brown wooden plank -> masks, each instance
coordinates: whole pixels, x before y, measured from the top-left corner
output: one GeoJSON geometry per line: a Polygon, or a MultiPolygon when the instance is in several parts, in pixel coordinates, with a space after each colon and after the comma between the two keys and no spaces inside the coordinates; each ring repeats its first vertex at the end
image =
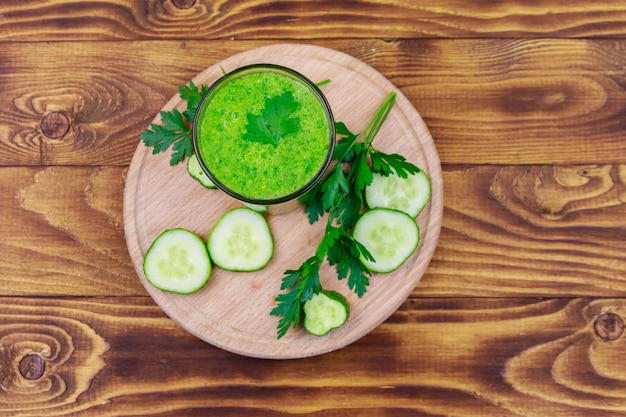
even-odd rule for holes
{"type": "MultiPolygon", "coordinates": [[[[621,162],[626,149],[626,120],[623,116],[626,94],[620,86],[625,85],[626,41],[616,40],[482,40],[336,41],[319,43],[347,53],[369,63],[400,88],[424,118],[435,140],[443,164],[564,164],[621,162]]],[[[4,43],[0,53],[0,165],[125,165],[129,163],[141,134],[161,108],[176,93],[177,88],[206,68],[236,53],[266,44],[258,42],[168,42],[147,41],[143,42],[114,42],[4,43]],[[66,71],[58,71],[57,62],[63,62],[66,71]]]]}
{"type": "Polygon", "coordinates": [[[0,413],[30,416],[76,415],[81,416],[147,415],[172,416],[210,415],[227,416],[267,415],[272,416],[313,413],[323,416],[440,415],[468,416],[543,416],[548,409],[556,415],[609,417],[626,411],[622,336],[618,331],[603,339],[609,326],[623,323],[626,306],[624,299],[410,299],[387,322],[349,347],[315,358],[285,361],[259,360],[234,355],[199,341],[172,322],[146,297],[134,298],[122,297],[89,299],[0,298],[1,363],[5,364],[0,399],[0,413]],[[31,367],[30,381],[19,374],[21,360],[31,353],[43,359],[44,373],[39,379],[31,367]],[[600,327],[595,332],[595,320],[609,309],[613,313],[600,327]]]}
{"type": "Polygon", "coordinates": [[[3,197],[0,221],[0,244],[2,255],[0,259],[0,286],[3,294],[31,295],[38,294],[73,295],[92,294],[146,294],[137,279],[124,243],[122,216],[122,200],[124,180],[124,168],[76,168],[72,169],[52,167],[45,169],[23,168],[3,168],[0,173],[0,192],[3,197]]]}
{"type": "Polygon", "coordinates": [[[442,162],[446,164],[561,164],[622,162],[626,147],[625,93],[622,87],[624,73],[619,66],[624,54],[622,41],[526,40],[493,40],[481,41],[454,40],[450,41],[405,41],[393,46],[388,52],[377,51],[371,63],[397,85],[409,98],[424,118],[436,142],[442,162]]]}
{"type": "Polygon", "coordinates": [[[415,292],[428,294],[521,295],[558,293],[564,295],[579,295],[608,294],[619,297],[625,290],[623,275],[626,265],[626,238],[620,231],[626,224],[626,207],[623,203],[626,177],[624,165],[607,165],[569,166],[450,167],[444,170],[444,214],[443,228],[435,254],[427,274],[415,292]]]}
{"type": "Polygon", "coordinates": [[[453,0],[430,0],[417,3],[407,0],[364,0],[345,2],[329,0],[311,2],[301,1],[231,1],[189,0],[141,1],[103,0],[86,3],[59,0],[40,2],[5,1],[0,7],[3,25],[0,39],[35,41],[64,40],[211,39],[252,39],[379,38],[490,37],[576,37],[622,36],[626,33],[626,5],[618,1],[604,0],[589,2],[563,2],[556,0],[529,3],[522,0],[507,0],[496,3],[477,1],[460,3],[453,0]]]}
{"type": "MultiPolygon", "coordinates": [[[[623,272],[626,268],[626,236],[618,231],[624,228],[626,216],[624,205],[625,169],[623,164],[592,166],[541,166],[447,167],[444,171],[444,205],[443,228],[433,259],[424,277],[412,294],[419,296],[594,296],[615,297],[626,293],[626,284],[623,272]]],[[[125,167],[67,167],[31,168],[0,168],[0,190],[3,197],[0,221],[0,243],[3,255],[0,262],[0,290],[3,295],[146,295],[132,266],[123,235],[122,208],[125,167]]]]}

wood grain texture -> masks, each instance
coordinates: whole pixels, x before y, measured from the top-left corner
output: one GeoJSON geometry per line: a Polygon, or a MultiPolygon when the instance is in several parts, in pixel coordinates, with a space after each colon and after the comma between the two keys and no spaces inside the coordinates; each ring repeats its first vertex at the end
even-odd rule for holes
{"type": "Polygon", "coordinates": [[[626,303],[620,299],[410,299],[382,326],[349,347],[320,357],[290,361],[259,360],[234,355],[203,343],[175,325],[148,297],[90,299],[0,298],[0,359],[1,367],[0,414],[8,416],[117,415],[184,416],[200,415],[235,416],[259,415],[278,416],[301,414],[363,416],[511,416],[544,417],[547,409],[559,415],[610,417],[626,411],[623,360],[624,336],[607,343],[594,332],[595,319],[608,309],[622,318],[626,312],[626,303]],[[45,373],[37,380],[27,380],[17,372],[19,362],[28,354],[40,355],[45,361],[45,373]]]}
{"type": "Polygon", "coordinates": [[[2,196],[0,223],[0,245],[2,249],[0,260],[0,283],[2,294],[54,294],[58,295],[111,294],[123,295],[145,293],[137,280],[125,245],[122,218],[122,201],[125,173],[125,168],[66,168],[52,167],[39,169],[23,168],[2,168],[0,175],[0,192],[2,196]]]}
{"type": "Polygon", "coordinates": [[[421,283],[417,291],[434,292],[448,295],[455,292],[488,295],[532,295],[541,296],[556,290],[562,295],[584,295],[603,294],[621,297],[626,289],[623,272],[626,268],[626,237],[622,232],[626,225],[623,165],[608,165],[545,166],[512,166],[450,167],[444,170],[445,198],[444,221],[438,247],[426,277],[421,283]]]}
{"type": "Polygon", "coordinates": [[[35,2],[4,2],[0,8],[2,23],[0,39],[34,41],[67,40],[206,39],[280,39],[351,38],[386,38],[533,37],[590,37],[623,36],[626,32],[626,6],[621,2],[602,0],[581,3],[552,0],[531,3],[521,0],[460,2],[453,0],[438,1],[434,0],[415,2],[408,0],[362,0],[346,2],[327,0],[311,2],[299,0],[271,1],[198,0],[194,1],[155,0],[126,2],[121,0],[102,0],[89,2],[48,0],[35,2]]]}
{"type": "Polygon", "coordinates": [[[626,3],[622,1],[432,0],[276,1],[200,0],[0,1],[0,376],[0,416],[275,416],[295,415],[381,417],[391,416],[518,417],[614,417],[626,415],[624,343],[626,246],[624,196],[626,141],[626,3]],[[127,252],[122,224],[122,196],[126,172],[140,135],[179,86],[213,64],[236,53],[264,45],[297,41],[335,48],[370,64],[401,89],[426,121],[444,166],[444,221],[439,244],[425,276],[402,307],[376,330],[344,349],[319,357],[290,361],[258,360],[235,355],[206,344],[180,328],[152,301],[138,279],[127,252]]]}
{"type": "MultiPolygon", "coordinates": [[[[624,165],[608,165],[444,167],[444,208],[443,225],[438,245],[426,274],[412,295],[418,296],[587,296],[620,297],[626,292],[626,252],[624,188],[624,165]]],[[[128,255],[122,227],[122,199],[125,177],[125,167],[0,167],[0,190],[3,197],[0,210],[0,239],[3,255],[0,259],[0,292],[5,295],[146,295],[128,255]]]]}
{"type": "MultiPolygon", "coordinates": [[[[326,46],[345,52],[371,65],[396,85],[407,97],[424,118],[432,134],[443,164],[560,164],[621,163],[626,150],[625,86],[626,40],[509,40],[503,39],[435,40],[375,41],[344,40],[324,42],[326,46]]],[[[236,53],[275,42],[184,41],[122,42],[3,43],[0,53],[0,165],[128,165],[141,134],[159,110],[176,93],[177,88],[211,65],[236,53]],[[59,112],[69,119],[67,134],[51,139],[43,133],[42,120],[52,112],[59,112]],[[67,72],[41,62],[64,62],[67,72]]]]}

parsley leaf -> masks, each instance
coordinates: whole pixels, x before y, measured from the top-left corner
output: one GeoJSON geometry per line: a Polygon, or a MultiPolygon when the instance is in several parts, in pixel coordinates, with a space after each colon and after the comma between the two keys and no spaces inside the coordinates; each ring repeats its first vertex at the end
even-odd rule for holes
{"type": "Polygon", "coordinates": [[[329,265],[336,266],[339,281],[348,277],[348,287],[356,293],[359,297],[363,296],[369,283],[369,276],[371,274],[360,258],[361,254],[368,259],[373,258],[365,247],[353,238],[347,231],[342,228],[337,228],[336,237],[333,242],[329,247],[327,257],[329,265]]]}
{"type": "Polygon", "coordinates": [[[170,161],[170,165],[174,165],[181,161],[186,157],[191,155],[193,151],[190,132],[181,113],[176,108],[169,112],[161,111],[160,113],[163,125],[151,124],[151,127],[139,136],[146,146],[153,147],[153,154],[164,152],[174,143],[173,151],[170,161]]]}
{"type": "Polygon", "coordinates": [[[279,140],[287,134],[296,132],[300,127],[300,123],[299,118],[290,116],[299,108],[300,103],[295,100],[292,93],[288,91],[280,95],[266,99],[265,106],[260,114],[247,113],[247,117],[248,123],[246,127],[246,132],[243,137],[246,140],[253,142],[271,144],[277,147],[279,140]]]}
{"type": "Polygon", "coordinates": [[[405,178],[410,175],[420,172],[419,168],[406,160],[402,155],[396,154],[387,154],[374,150],[371,154],[372,167],[373,171],[385,176],[391,175],[394,171],[400,178],[405,178]]]}
{"type": "Polygon", "coordinates": [[[300,198],[300,202],[305,205],[305,211],[308,215],[310,224],[315,223],[319,218],[323,217],[325,211],[323,205],[323,203],[321,187],[323,183],[318,183],[318,184],[307,193],[306,193],[300,198]]]}
{"type": "Polygon", "coordinates": [[[354,146],[358,140],[358,136],[349,131],[346,125],[342,122],[336,122],[335,125],[336,134],[343,137],[337,141],[335,147],[333,157],[334,160],[346,162],[351,162],[354,155],[354,146]]]}
{"type": "Polygon", "coordinates": [[[277,305],[269,314],[281,317],[278,324],[278,339],[284,336],[291,326],[296,327],[300,320],[303,304],[315,294],[321,292],[321,286],[319,278],[319,271],[321,264],[321,260],[316,255],[308,259],[302,264],[298,270],[289,270],[285,271],[285,276],[282,281],[281,290],[289,290],[288,292],[281,294],[276,297],[277,305]]]}
{"type": "Polygon", "coordinates": [[[179,87],[179,94],[182,99],[187,101],[187,109],[183,113],[187,120],[193,120],[198,106],[200,102],[209,89],[209,85],[202,85],[200,90],[196,87],[192,80],[188,85],[182,86],[179,87]]]}
{"type": "Polygon", "coordinates": [[[344,194],[349,192],[349,184],[341,167],[337,166],[323,183],[321,188],[322,194],[322,207],[327,211],[331,209],[336,203],[338,196],[342,193],[344,194]]]}
{"type": "Polygon", "coordinates": [[[163,152],[172,147],[173,151],[170,160],[170,165],[175,165],[182,161],[193,154],[193,146],[191,136],[191,130],[188,126],[188,121],[193,120],[198,105],[208,88],[205,84],[199,90],[191,80],[188,85],[179,87],[179,94],[182,99],[187,100],[186,110],[182,113],[176,108],[168,112],[162,111],[160,113],[162,125],[152,123],[149,128],[139,136],[146,146],[153,147],[153,154],[163,152]]]}
{"type": "Polygon", "coordinates": [[[348,194],[344,195],[337,206],[337,212],[336,214],[338,223],[348,230],[353,228],[360,216],[364,201],[363,200],[363,193],[358,191],[353,187],[348,194]]]}
{"type": "Polygon", "coordinates": [[[367,159],[369,152],[362,150],[357,155],[353,163],[353,167],[354,185],[355,189],[359,192],[364,192],[366,187],[372,183],[373,179],[373,174],[368,164],[367,159]]]}

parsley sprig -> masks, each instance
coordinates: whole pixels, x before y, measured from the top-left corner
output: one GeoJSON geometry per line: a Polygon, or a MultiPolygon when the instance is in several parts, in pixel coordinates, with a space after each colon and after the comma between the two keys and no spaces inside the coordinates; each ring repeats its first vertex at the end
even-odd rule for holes
{"type": "Polygon", "coordinates": [[[174,109],[168,112],[162,110],[160,113],[162,125],[152,123],[149,128],[139,136],[146,146],[153,147],[153,154],[163,152],[172,147],[173,151],[170,160],[170,165],[175,165],[192,155],[193,151],[193,147],[191,135],[191,130],[189,126],[189,121],[193,120],[198,105],[204,95],[208,89],[208,85],[203,85],[199,90],[191,80],[188,85],[179,86],[179,94],[182,99],[187,101],[187,108],[181,113],[178,109],[174,109]]]}
{"type": "Polygon", "coordinates": [[[280,95],[274,96],[265,100],[265,105],[260,114],[247,113],[247,119],[248,123],[246,127],[246,132],[243,136],[243,139],[253,142],[269,144],[277,146],[279,141],[287,134],[297,132],[300,127],[300,121],[298,117],[292,117],[292,114],[300,107],[300,103],[294,99],[293,94],[289,91],[280,95]]]}
{"type": "Polygon", "coordinates": [[[281,286],[282,293],[275,298],[277,304],[270,314],[280,317],[276,333],[279,339],[285,335],[291,326],[295,327],[299,323],[303,304],[322,289],[319,274],[320,267],[324,261],[335,267],[339,281],[347,278],[348,287],[360,297],[364,295],[369,285],[370,272],[361,259],[373,260],[372,256],[362,244],[352,237],[351,230],[363,211],[365,189],[373,180],[374,172],[386,176],[395,173],[404,179],[410,174],[418,173],[420,169],[398,154],[386,154],[374,148],[373,142],[395,103],[396,93],[391,93],[364,129],[358,133],[351,132],[343,122],[336,122],[336,135],[341,136],[336,145],[333,156],[336,164],[324,181],[318,184],[302,201],[305,205],[311,225],[328,213],[324,237],[318,246],[314,255],[303,262],[299,269],[285,271],[281,286]]]}

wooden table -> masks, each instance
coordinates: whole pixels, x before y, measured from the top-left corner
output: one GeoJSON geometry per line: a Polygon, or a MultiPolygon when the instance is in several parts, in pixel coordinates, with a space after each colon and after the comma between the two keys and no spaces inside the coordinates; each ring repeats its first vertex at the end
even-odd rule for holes
{"type": "Polygon", "coordinates": [[[140,1],[103,0],[90,2],[50,1],[37,2],[5,1],[0,6],[0,249],[0,416],[199,416],[276,416],[310,414],[321,416],[613,416],[626,414],[626,337],[622,335],[626,304],[626,208],[626,2],[610,0],[580,2],[504,0],[499,2],[415,1],[140,1]],[[435,141],[443,169],[445,203],[440,241],[424,278],[397,312],[372,332],[347,347],[321,356],[294,360],[259,360],[218,349],[189,334],[165,315],[138,280],[126,247],[123,219],[123,196],[126,174],[141,133],[178,88],[206,68],[239,52],[283,41],[331,47],[366,62],[394,83],[423,117],[435,141]]]}

